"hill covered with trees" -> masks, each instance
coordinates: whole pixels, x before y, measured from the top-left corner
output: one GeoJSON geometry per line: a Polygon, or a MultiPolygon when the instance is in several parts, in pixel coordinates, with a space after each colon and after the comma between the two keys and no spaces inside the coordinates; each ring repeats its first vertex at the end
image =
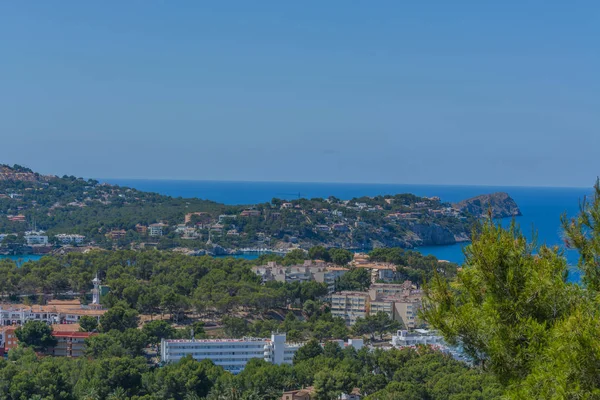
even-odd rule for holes
{"type": "Polygon", "coordinates": [[[329,247],[362,248],[449,244],[467,240],[474,222],[478,217],[443,202],[438,197],[428,198],[407,194],[366,197],[344,200],[333,197],[309,199],[286,200],[274,199],[268,203],[233,206],[195,198],[176,198],[69,176],[44,176],[18,165],[12,167],[2,166],[0,170],[0,234],[22,234],[34,226],[47,232],[51,238],[60,233],[84,234],[86,242],[107,248],[146,244],[166,248],[212,249],[215,244],[227,249],[254,248],[285,249],[297,244],[305,248],[320,244],[329,247]],[[160,234],[152,235],[148,226],[160,222],[160,234]]]}

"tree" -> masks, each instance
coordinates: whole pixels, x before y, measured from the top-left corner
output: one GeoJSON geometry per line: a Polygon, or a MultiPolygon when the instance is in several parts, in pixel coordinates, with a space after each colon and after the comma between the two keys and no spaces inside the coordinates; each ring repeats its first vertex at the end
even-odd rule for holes
{"type": "MultiPolygon", "coordinates": [[[[600,364],[600,346],[589,338],[600,336],[599,311],[595,281],[596,268],[583,267],[584,281],[589,284],[586,290],[567,281],[568,269],[566,260],[558,249],[529,243],[513,222],[507,231],[489,219],[473,235],[473,241],[465,250],[465,264],[456,278],[451,283],[437,274],[428,286],[423,315],[430,324],[441,332],[449,343],[462,345],[467,354],[484,369],[493,372],[507,389],[509,398],[550,398],[561,392],[561,398],[587,398],[600,389],[593,366],[600,364]]],[[[590,245],[586,258],[586,245],[594,242],[600,214],[600,191],[597,187],[593,207],[582,210],[579,221],[590,221],[591,231],[574,221],[567,228],[568,237],[582,252],[582,264],[587,264],[597,253],[590,245]]]]}
{"type": "Polygon", "coordinates": [[[175,333],[175,329],[168,323],[165,321],[157,320],[148,322],[143,326],[142,331],[147,337],[149,344],[159,345],[162,339],[166,339],[174,337],[175,333]]]}
{"type": "Polygon", "coordinates": [[[400,322],[392,319],[387,313],[380,311],[373,317],[375,318],[377,331],[380,336],[380,340],[383,340],[383,336],[387,333],[394,332],[400,329],[402,326],[400,322]]]}
{"type": "Polygon", "coordinates": [[[56,338],[52,335],[52,327],[41,321],[28,321],[23,326],[16,329],[15,334],[21,344],[25,346],[33,348],[36,351],[44,351],[51,347],[55,346],[57,342],[56,338]]]}
{"type": "Polygon", "coordinates": [[[310,259],[313,260],[322,260],[326,262],[332,261],[331,260],[330,255],[328,251],[325,247],[321,246],[315,246],[310,248],[308,254],[310,259]]]}
{"type": "Polygon", "coordinates": [[[337,248],[333,248],[329,250],[330,258],[332,262],[338,265],[342,266],[347,264],[353,260],[353,253],[345,249],[337,248]]]}
{"type": "Polygon", "coordinates": [[[294,364],[316,357],[323,354],[323,349],[317,340],[313,339],[309,341],[296,352],[293,359],[294,364]]]}
{"type": "Polygon", "coordinates": [[[248,325],[246,319],[236,317],[224,316],[221,321],[223,326],[224,333],[229,337],[236,338],[244,336],[248,331],[248,325]]]}
{"type": "Polygon", "coordinates": [[[124,331],[129,328],[137,328],[139,320],[137,311],[120,305],[111,308],[104,314],[100,317],[100,332],[107,332],[114,329],[120,331],[124,331]]]}
{"type": "Polygon", "coordinates": [[[370,287],[371,283],[371,276],[369,270],[364,268],[354,268],[342,275],[336,285],[336,290],[365,290],[370,287]]]}
{"type": "Polygon", "coordinates": [[[98,326],[98,320],[96,317],[92,317],[86,315],[81,317],[79,321],[80,327],[80,331],[85,332],[91,332],[97,330],[98,326]]]}

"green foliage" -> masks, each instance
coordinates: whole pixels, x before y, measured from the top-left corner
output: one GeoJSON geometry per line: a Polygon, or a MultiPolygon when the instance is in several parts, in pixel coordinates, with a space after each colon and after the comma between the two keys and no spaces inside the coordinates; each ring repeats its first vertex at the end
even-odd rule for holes
{"type": "Polygon", "coordinates": [[[99,325],[98,324],[98,319],[95,317],[87,316],[85,315],[80,318],[79,322],[80,326],[80,330],[83,332],[91,332],[97,329],[99,325]]]}
{"type": "Polygon", "coordinates": [[[312,339],[303,346],[295,353],[294,358],[294,363],[299,363],[306,360],[316,357],[319,355],[323,354],[323,349],[317,340],[312,339]]]}
{"type": "Polygon", "coordinates": [[[227,337],[236,338],[242,337],[248,333],[248,325],[247,321],[243,318],[227,316],[222,317],[222,323],[224,332],[227,337]]]}
{"type": "Polygon", "coordinates": [[[21,344],[25,346],[33,348],[36,351],[44,351],[47,349],[56,345],[57,341],[52,335],[52,328],[44,322],[38,321],[28,321],[23,326],[16,329],[15,334],[21,344]]]}
{"type": "MultiPolygon", "coordinates": [[[[357,198],[345,203],[337,199],[300,199],[291,201],[293,208],[281,209],[282,200],[275,199],[271,202],[251,205],[261,216],[244,216],[240,214],[246,207],[226,205],[195,198],[176,198],[69,176],[57,177],[45,177],[28,171],[29,179],[12,179],[0,181],[0,194],[18,193],[20,199],[0,198],[0,215],[23,213],[29,222],[34,219],[39,227],[47,231],[51,238],[58,233],[70,232],[85,235],[86,239],[106,249],[126,248],[133,243],[155,241],[159,249],[182,247],[212,250],[205,242],[209,234],[208,226],[217,222],[220,215],[229,215],[236,218],[224,218],[224,232],[235,228],[240,234],[232,236],[215,232],[210,233],[211,242],[227,248],[262,247],[266,242],[272,245],[299,241],[304,246],[327,244],[329,248],[370,247],[376,242],[395,247],[414,239],[413,231],[415,223],[423,229],[443,230],[449,238],[456,234],[468,234],[474,218],[465,213],[460,218],[429,213],[430,208],[440,210],[450,205],[408,194],[357,198]],[[160,221],[167,221],[163,236],[157,240],[142,235],[135,230],[137,224],[146,225],[160,221]],[[173,226],[183,223],[185,215],[191,212],[202,212],[202,215],[193,215],[187,226],[196,228],[197,239],[183,239],[173,226]],[[110,239],[106,234],[116,229],[125,229],[125,237],[115,240],[110,239]],[[415,218],[408,220],[396,217],[396,213],[413,213],[415,218]],[[326,225],[328,230],[317,229],[317,225],[326,225]]],[[[23,233],[27,225],[0,217],[0,232],[23,233]]],[[[305,255],[294,254],[285,263],[304,259],[305,255]]],[[[13,243],[8,251],[16,251],[20,248],[13,243]]],[[[342,264],[346,258],[337,258],[334,262],[342,264]]]]}
{"type": "Polygon", "coordinates": [[[369,288],[371,284],[371,275],[369,270],[364,268],[352,268],[352,269],[340,277],[340,278],[336,284],[336,290],[342,291],[343,290],[359,291],[363,291],[369,288]]]}
{"type": "Polygon", "coordinates": [[[176,332],[174,328],[168,322],[160,320],[157,320],[148,322],[143,326],[142,331],[148,339],[148,343],[156,345],[160,344],[161,339],[167,339],[175,337],[176,332]]]}
{"type": "Polygon", "coordinates": [[[110,398],[122,398],[140,400],[154,400],[171,399],[175,400],[216,399],[279,400],[283,391],[314,385],[319,398],[334,399],[342,392],[347,393],[356,388],[369,399],[397,399],[412,398],[438,400],[454,399],[498,399],[502,391],[491,375],[471,369],[447,356],[426,348],[382,351],[355,350],[351,348],[341,350],[336,343],[327,343],[323,351],[318,343],[310,342],[303,356],[292,365],[275,365],[260,359],[252,359],[241,374],[234,376],[207,360],[199,362],[187,357],[176,363],[157,368],[148,368],[145,358],[128,355],[93,358],[36,357],[31,349],[18,349],[11,351],[10,361],[0,360],[0,400],[43,399],[78,400],[102,400],[110,398]]]}
{"type": "Polygon", "coordinates": [[[424,255],[416,251],[407,250],[397,247],[391,248],[380,248],[372,250],[369,254],[369,260],[376,262],[385,262],[395,264],[400,275],[399,281],[409,280],[418,284],[431,280],[436,273],[442,277],[451,278],[455,276],[457,271],[458,265],[454,263],[446,262],[440,262],[434,255],[424,255]]]}
{"type": "Polygon", "coordinates": [[[137,311],[126,307],[122,305],[118,305],[111,308],[104,314],[100,317],[100,332],[108,332],[112,330],[125,331],[126,329],[137,328],[139,321],[139,317],[137,311]]]}
{"type": "Polygon", "coordinates": [[[380,311],[377,314],[368,316],[364,318],[358,318],[353,326],[353,330],[356,335],[371,335],[371,340],[375,340],[375,335],[379,334],[381,341],[386,333],[394,332],[402,327],[400,323],[390,318],[387,313],[380,311]]]}
{"type": "Polygon", "coordinates": [[[450,282],[437,275],[429,285],[424,317],[452,343],[461,344],[476,363],[494,374],[507,389],[507,397],[517,399],[542,398],[597,398],[600,392],[597,373],[600,362],[600,346],[596,339],[600,333],[600,307],[598,263],[600,252],[600,189],[597,184],[593,201],[583,205],[580,215],[573,220],[563,219],[568,244],[579,251],[585,288],[567,281],[568,267],[563,253],[556,248],[550,248],[529,243],[514,224],[507,231],[487,220],[475,234],[472,244],[466,248],[466,263],[456,279],[450,282]]]}
{"type": "Polygon", "coordinates": [[[329,256],[332,262],[338,265],[342,266],[348,264],[353,258],[353,253],[345,249],[337,248],[333,248],[329,250],[329,256]]]}

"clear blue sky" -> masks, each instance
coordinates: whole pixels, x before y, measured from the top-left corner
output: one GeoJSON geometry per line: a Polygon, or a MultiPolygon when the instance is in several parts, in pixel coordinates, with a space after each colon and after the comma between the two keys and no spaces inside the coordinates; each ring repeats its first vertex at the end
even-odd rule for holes
{"type": "Polygon", "coordinates": [[[47,173],[103,178],[120,177],[228,180],[364,182],[515,185],[590,186],[600,171],[600,2],[596,1],[245,1],[116,1],[39,1],[0,1],[0,163],[19,163],[47,173]]]}

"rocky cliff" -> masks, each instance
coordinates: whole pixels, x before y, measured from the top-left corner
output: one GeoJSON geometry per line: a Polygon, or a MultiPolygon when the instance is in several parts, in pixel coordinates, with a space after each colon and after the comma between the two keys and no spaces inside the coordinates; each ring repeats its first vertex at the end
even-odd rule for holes
{"type": "Polygon", "coordinates": [[[477,217],[486,216],[490,207],[491,207],[493,218],[504,218],[518,216],[522,215],[517,203],[505,192],[496,192],[498,193],[487,194],[478,196],[453,204],[453,207],[461,211],[466,212],[477,217]]]}

